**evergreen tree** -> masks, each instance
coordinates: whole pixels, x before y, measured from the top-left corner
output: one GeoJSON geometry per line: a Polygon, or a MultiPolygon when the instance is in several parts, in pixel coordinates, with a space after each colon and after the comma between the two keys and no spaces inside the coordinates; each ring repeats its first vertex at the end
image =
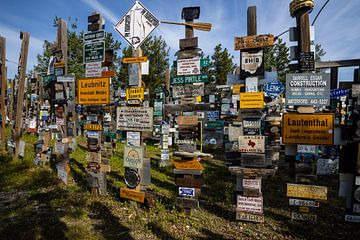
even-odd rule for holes
{"type": "Polygon", "coordinates": [[[320,62],[322,57],[327,53],[323,50],[323,49],[321,45],[322,44],[318,44],[318,42],[315,46],[315,62],[320,62]]]}
{"type": "Polygon", "coordinates": [[[233,63],[233,56],[231,56],[226,48],[222,50],[222,46],[223,45],[219,44],[215,46],[213,55],[211,57],[212,62],[211,62],[209,71],[210,75],[215,77],[216,81],[216,83],[220,85],[225,84],[226,84],[227,78],[227,74],[232,73],[235,68],[234,64],[233,63]]]}
{"type": "Polygon", "coordinates": [[[278,40],[274,45],[273,47],[269,48],[265,48],[264,52],[265,70],[268,71],[272,71],[274,68],[278,74],[278,78],[280,82],[285,82],[286,78],[286,73],[290,72],[289,71],[289,48],[287,47],[285,42],[283,42],[281,38],[278,38],[278,40]]]}

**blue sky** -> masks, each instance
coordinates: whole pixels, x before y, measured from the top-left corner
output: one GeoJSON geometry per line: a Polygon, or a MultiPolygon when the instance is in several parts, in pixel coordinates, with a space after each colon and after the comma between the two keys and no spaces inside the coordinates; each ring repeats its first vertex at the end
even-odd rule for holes
{"type": "MultiPolygon", "coordinates": [[[[11,61],[7,63],[9,78],[13,77],[17,70],[17,64],[19,56],[21,41],[19,37],[19,31],[28,31],[31,35],[27,71],[31,70],[36,63],[36,55],[42,52],[43,39],[54,41],[56,36],[56,30],[52,25],[52,21],[55,15],[65,19],[72,18],[78,18],[78,26],[80,30],[86,29],[88,15],[95,10],[103,14],[106,20],[106,30],[112,32],[116,39],[120,40],[123,47],[128,45],[113,28],[116,23],[125,13],[133,3],[133,0],[37,0],[30,1],[22,0],[1,0],[0,35],[7,38],[7,59],[11,61]]],[[[220,43],[229,50],[234,57],[235,63],[239,63],[239,53],[233,50],[234,36],[246,36],[246,16],[247,6],[257,5],[258,23],[258,34],[265,34],[269,33],[277,35],[290,27],[295,26],[295,20],[290,17],[288,7],[290,0],[165,0],[143,0],[142,2],[159,20],[181,21],[181,8],[189,6],[201,6],[200,22],[212,22],[214,29],[210,32],[195,31],[195,35],[199,37],[199,45],[206,54],[211,54],[216,44],[220,43]]],[[[315,41],[321,44],[327,53],[323,60],[334,60],[360,58],[360,17],[358,13],[360,6],[360,0],[330,0],[315,24],[315,41]]],[[[171,59],[178,48],[178,39],[184,37],[184,27],[162,24],[151,34],[162,35],[171,49],[170,54],[171,59]]],[[[326,0],[316,0],[314,9],[310,16],[311,22],[326,0]]],[[[340,80],[352,80],[352,70],[344,69],[340,71],[340,80]]],[[[288,34],[281,36],[288,41],[288,34]]],[[[289,43],[289,47],[295,43],[289,43]]]]}

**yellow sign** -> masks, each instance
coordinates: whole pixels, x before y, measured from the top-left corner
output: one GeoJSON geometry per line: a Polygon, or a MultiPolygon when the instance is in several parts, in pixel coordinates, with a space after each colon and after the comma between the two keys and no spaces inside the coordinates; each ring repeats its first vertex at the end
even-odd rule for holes
{"type": "Polygon", "coordinates": [[[201,101],[201,96],[196,96],[196,102],[200,103],[201,101]]]}
{"type": "Polygon", "coordinates": [[[285,144],[298,144],[321,145],[333,145],[334,118],[334,114],[295,114],[287,113],[283,115],[283,121],[282,142],[285,144]]]}
{"type": "Polygon", "coordinates": [[[309,207],[303,206],[299,206],[299,211],[305,213],[309,213],[310,211],[309,207]]]}
{"type": "Polygon", "coordinates": [[[240,94],[240,88],[245,86],[243,85],[245,84],[236,84],[238,85],[233,85],[232,88],[232,93],[235,94],[240,94]]]}
{"type": "Polygon", "coordinates": [[[309,185],[293,184],[287,183],[287,196],[290,197],[301,198],[312,199],[323,200],[327,200],[327,187],[311,185],[309,185]]]}
{"type": "Polygon", "coordinates": [[[54,64],[54,68],[64,68],[65,66],[65,62],[63,61],[59,62],[55,62],[54,64]]]}
{"type": "Polygon", "coordinates": [[[138,191],[126,188],[121,188],[120,191],[120,197],[123,198],[129,199],[135,201],[142,203],[144,203],[145,197],[145,193],[143,192],[138,191]]]}
{"type": "Polygon", "coordinates": [[[138,63],[145,62],[147,61],[147,57],[146,56],[144,57],[139,57],[127,58],[123,58],[123,63],[128,63],[126,64],[133,63],[138,63]]]}
{"type": "Polygon", "coordinates": [[[274,36],[270,34],[270,35],[247,36],[245,37],[235,37],[234,45],[235,49],[235,50],[239,50],[257,48],[261,48],[270,47],[274,45],[274,36]]]}
{"type": "Polygon", "coordinates": [[[143,100],[144,98],[144,87],[138,87],[136,88],[127,88],[126,91],[126,100],[133,99],[138,99],[143,100]]]}
{"type": "Polygon", "coordinates": [[[264,108],[264,96],[263,92],[247,92],[245,93],[240,93],[240,109],[260,109],[264,108]]]}
{"type": "Polygon", "coordinates": [[[103,130],[102,125],[98,124],[85,124],[84,126],[84,130],[93,131],[101,131],[103,130]]]}
{"type": "Polygon", "coordinates": [[[204,169],[203,167],[198,160],[192,160],[190,161],[179,162],[177,161],[172,161],[176,169],[187,170],[198,170],[203,171],[204,169]]]}
{"type": "Polygon", "coordinates": [[[110,82],[109,78],[89,78],[85,79],[79,79],[78,82],[78,104],[87,105],[94,105],[109,104],[110,102],[110,82]]]}

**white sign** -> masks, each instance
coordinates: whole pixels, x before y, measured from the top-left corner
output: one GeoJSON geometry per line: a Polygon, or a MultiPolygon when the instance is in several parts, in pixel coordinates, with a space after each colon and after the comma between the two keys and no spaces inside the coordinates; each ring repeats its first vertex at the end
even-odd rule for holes
{"type": "Polygon", "coordinates": [[[140,132],[133,132],[127,131],[127,144],[130,146],[139,146],[140,148],[141,142],[140,132]]]}
{"type": "Polygon", "coordinates": [[[141,62],[141,71],[142,75],[149,75],[149,60],[145,61],[147,62],[141,62]]]}
{"type": "Polygon", "coordinates": [[[360,185],[360,176],[356,176],[355,179],[355,185],[360,185]]]}
{"type": "Polygon", "coordinates": [[[26,144],[24,141],[20,140],[19,145],[19,156],[24,157],[25,148],[25,144],[26,144]]]}
{"type": "Polygon", "coordinates": [[[102,71],[102,63],[100,62],[95,62],[91,63],[84,64],[86,65],[85,70],[85,76],[86,78],[97,77],[101,77],[102,71]]]}
{"type": "Polygon", "coordinates": [[[266,137],[257,135],[252,136],[251,135],[247,136],[240,136],[238,137],[239,145],[239,150],[240,152],[259,153],[265,153],[265,138],[266,137]]]}
{"type": "Polygon", "coordinates": [[[144,153],[144,149],[143,147],[125,146],[124,153],[124,167],[129,167],[142,169],[144,164],[144,159],[143,161],[144,153]]]}
{"type": "Polygon", "coordinates": [[[200,74],[200,59],[198,58],[195,58],[191,59],[183,59],[177,60],[177,75],[195,75],[200,74]]]}
{"type": "Polygon", "coordinates": [[[246,188],[257,189],[261,189],[261,180],[260,178],[258,179],[243,179],[243,187],[246,188]]]}
{"type": "Polygon", "coordinates": [[[262,65],[263,57],[263,50],[260,50],[260,51],[256,53],[252,53],[244,51],[241,52],[241,70],[248,72],[248,73],[252,74],[256,73],[257,69],[262,65]]]}
{"type": "Polygon", "coordinates": [[[290,198],[289,201],[289,205],[293,206],[297,206],[314,207],[319,207],[319,205],[320,205],[318,201],[310,200],[298,199],[294,199],[290,198]]]}
{"type": "Polygon", "coordinates": [[[65,145],[61,142],[55,142],[54,147],[54,153],[57,154],[64,154],[64,149],[65,145]]]}
{"type": "Polygon", "coordinates": [[[128,12],[123,16],[115,26],[115,30],[117,30],[133,48],[137,49],[150,34],[159,24],[159,20],[138,1],[135,1],[134,5],[130,8],[128,12]]]}
{"type": "Polygon", "coordinates": [[[153,108],[137,107],[118,107],[117,110],[117,129],[121,130],[130,131],[148,131],[152,132],[153,130],[153,108]]]}
{"type": "Polygon", "coordinates": [[[32,129],[36,129],[37,128],[37,124],[36,120],[31,120],[29,123],[29,128],[32,129]]]}
{"type": "Polygon", "coordinates": [[[241,211],[246,212],[263,214],[263,198],[262,196],[258,197],[247,197],[239,195],[237,197],[237,211],[241,211]]]}
{"type": "Polygon", "coordinates": [[[297,152],[300,153],[316,153],[316,146],[314,145],[297,145],[297,152]]]}
{"type": "Polygon", "coordinates": [[[248,77],[247,79],[246,77],[245,84],[245,91],[248,92],[258,92],[258,78],[256,77],[248,77]]]}
{"type": "Polygon", "coordinates": [[[57,76],[57,77],[56,81],[59,82],[66,82],[70,83],[74,82],[75,78],[75,76],[57,76]]]}

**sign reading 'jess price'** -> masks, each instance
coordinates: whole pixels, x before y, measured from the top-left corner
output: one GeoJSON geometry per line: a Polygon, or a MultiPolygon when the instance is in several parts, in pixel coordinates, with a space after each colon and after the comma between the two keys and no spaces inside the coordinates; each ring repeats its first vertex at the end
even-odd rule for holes
{"type": "Polygon", "coordinates": [[[78,84],[78,103],[84,105],[94,105],[109,104],[110,102],[110,82],[109,78],[92,78],[88,79],[79,79],[78,84]]]}

